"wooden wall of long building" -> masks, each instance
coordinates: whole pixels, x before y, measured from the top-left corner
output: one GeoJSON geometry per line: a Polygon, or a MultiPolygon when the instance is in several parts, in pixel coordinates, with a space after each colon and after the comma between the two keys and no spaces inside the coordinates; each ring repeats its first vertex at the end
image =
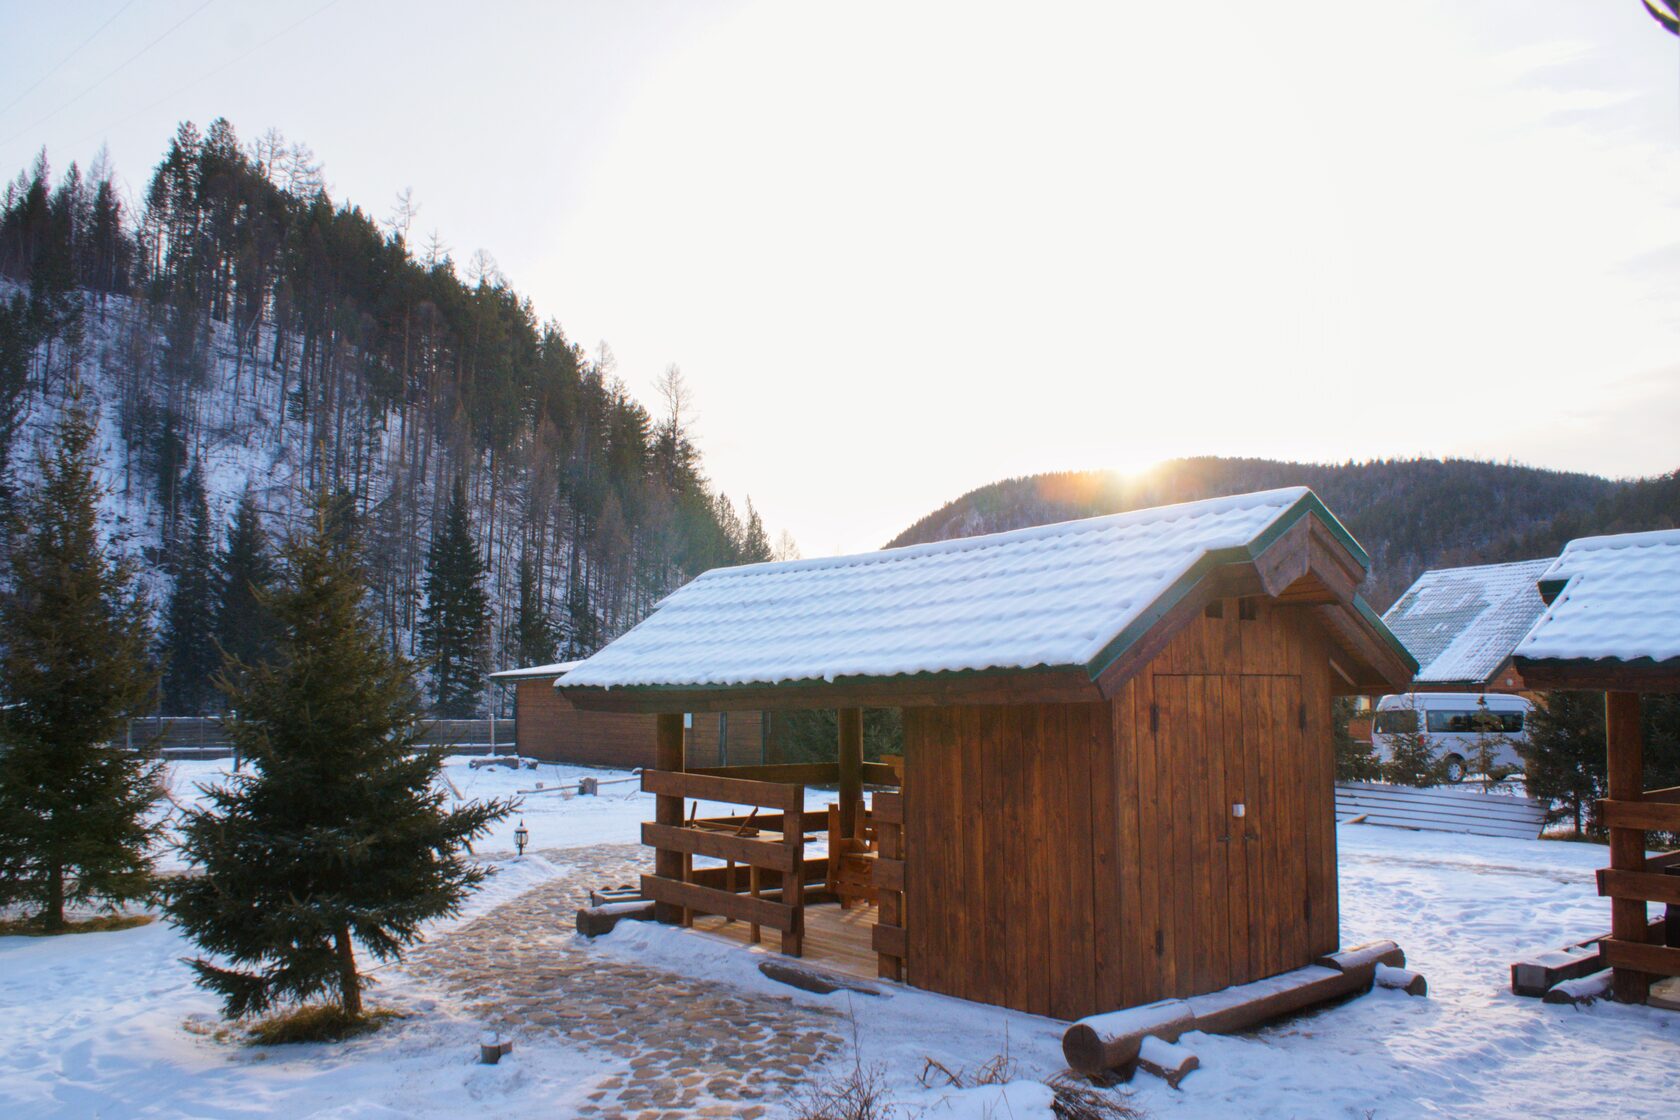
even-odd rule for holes
{"type": "Polygon", "coordinates": [[[651,715],[578,710],[554,689],[554,678],[534,678],[516,682],[516,744],[521,755],[546,761],[629,769],[654,765],[655,717],[651,715]]]}
{"type": "Polygon", "coordinates": [[[908,981],[923,988],[1066,1019],[1170,997],[1206,992],[1299,967],[1338,945],[1328,644],[1303,608],[1257,603],[1246,619],[1234,601],[1188,627],[1110,703],[912,708],[904,710],[908,981]]]}
{"type": "MultiPolygon", "coordinates": [[[[651,715],[579,710],[554,689],[554,677],[519,680],[515,686],[516,742],[522,755],[549,761],[628,769],[654,766],[655,717],[651,715]]],[[[774,747],[776,740],[774,723],[758,710],[723,713],[694,713],[685,732],[686,765],[696,767],[757,764],[764,761],[780,761],[774,747]],[[720,733],[727,738],[727,754],[720,753],[720,733]]]]}

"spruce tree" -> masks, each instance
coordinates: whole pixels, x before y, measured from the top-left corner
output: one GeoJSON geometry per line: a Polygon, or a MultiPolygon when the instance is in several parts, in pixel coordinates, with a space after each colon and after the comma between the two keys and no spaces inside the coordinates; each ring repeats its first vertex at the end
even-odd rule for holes
{"type": "Polygon", "coordinates": [[[1607,788],[1607,761],[1604,722],[1604,701],[1602,693],[1553,691],[1545,695],[1528,716],[1528,742],[1519,750],[1523,757],[1526,792],[1549,806],[1548,820],[1569,820],[1578,835],[1592,827],[1590,817],[1595,801],[1604,796],[1607,788]]]}
{"type": "Polygon", "coordinates": [[[215,646],[216,559],[212,542],[207,500],[199,470],[190,471],[183,487],[183,509],[177,519],[169,565],[176,580],[166,613],[164,641],[165,664],[163,706],[167,714],[196,716],[210,711],[217,697],[213,681],[222,659],[215,646]]]}
{"type": "Polygon", "coordinates": [[[424,586],[426,598],[419,629],[421,652],[429,661],[434,713],[445,718],[468,718],[479,714],[478,703],[486,671],[489,602],[484,586],[486,567],[472,535],[463,482],[458,478],[441,522],[432,540],[424,586]]]}
{"type": "Polygon", "coordinates": [[[518,608],[515,624],[515,658],[518,664],[524,666],[547,664],[555,659],[557,644],[557,636],[538,587],[535,564],[527,551],[521,555],[518,570],[518,608]]]}
{"type": "Polygon", "coordinates": [[[223,653],[236,665],[254,665],[267,662],[272,655],[276,624],[266,598],[276,576],[269,543],[253,497],[248,491],[241,499],[218,558],[215,619],[216,639],[223,653]]]}
{"type": "Polygon", "coordinates": [[[231,712],[230,733],[254,770],[209,790],[207,805],[186,812],[179,848],[201,874],[179,880],[166,900],[170,916],[206,954],[191,962],[201,984],[221,995],[227,1014],[236,1017],[327,994],[347,1017],[361,1016],[367,978],[356,963],[356,943],[382,962],[400,958],[427,920],[451,914],[487,871],[462,859],[462,848],[514,807],[503,801],[476,802],[450,810],[436,785],[442,758],[414,747],[421,720],[415,668],[387,650],[368,606],[358,542],[329,495],[316,495],[309,532],[289,539],[284,550],[285,576],[270,598],[278,626],[274,656],[267,664],[233,665],[223,679],[231,712]]]}
{"type": "Polygon", "coordinates": [[[43,928],[64,929],[66,904],[94,903],[108,907],[143,896],[152,888],[149,846],[156,830],[145,818],[160,789],[160,768],[141,754],[114,747],[127,717],[144,709],[157,681],[147,653],[152,643],[147,606],[128,560],[107,554],[96,524],[101,491],[93,476],[94,425],[79,404],[72,404],[59,424],[55,448],[39,456],[39,481],[22,495],[10,528],[9,581],[0,598],[0,628],[5,640],[0,662],[0,903],[36,907],[43,928]]]}
{"type": "Polygon", "coordinates": [[[1337,781],[1375,781],[1381,779],[1382,765],[1371,740],[1361,741],[1352,736],[1350,725],[1355,712],[1354,698],[1339,696],[1332,700],[1332,741],[1337,781]]]}

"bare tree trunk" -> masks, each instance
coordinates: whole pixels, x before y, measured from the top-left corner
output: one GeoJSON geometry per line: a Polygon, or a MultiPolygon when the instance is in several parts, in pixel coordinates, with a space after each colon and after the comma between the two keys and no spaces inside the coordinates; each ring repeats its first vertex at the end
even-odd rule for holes
{"type": "Polygon", "coordinates": [[[339,965],[340,1006],[345,1015],[359,1018],[363,1012],[361,993],[361,980],[357,971],[352,940],[349,926],[341,925],[335,937],[335,944],[339,965]]]}
{"type": "Polygon", "coordinates": [[[50,871],[49,888],[49,895],[43,917],[44,927],[50,931],[57,931],[65,928],[65,871],[63,863],[55,861],[50,871]]]}

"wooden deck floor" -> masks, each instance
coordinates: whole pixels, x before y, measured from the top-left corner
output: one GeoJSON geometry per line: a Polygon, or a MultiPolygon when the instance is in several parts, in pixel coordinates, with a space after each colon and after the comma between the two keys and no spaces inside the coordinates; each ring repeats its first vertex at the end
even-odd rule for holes
{"type": "MultiPolygon", "coordinates": [[[[875,905],[857,906],[844,910],[833,903],[806,907],[804,911],[805,931],[802,961],[851,976],[872,980],[877,978],[878,964],[871,940],[878,913],[875,905]]],[[[717,914],[695,918],[694,928],[704,934],[741,944],[750,944],[750,926],[743,921],[729,922],[717,914]]],[[[775,931],[764,930],[761,945],[768,952],[776,952],[779,941],[775,931]]]]}

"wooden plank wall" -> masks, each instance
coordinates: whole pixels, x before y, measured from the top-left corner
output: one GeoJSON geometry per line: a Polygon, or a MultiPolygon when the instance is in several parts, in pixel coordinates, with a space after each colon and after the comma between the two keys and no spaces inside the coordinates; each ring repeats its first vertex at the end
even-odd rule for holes
{"type": "Polygon", "coordinates": [[[1109,704],[967,706],[905,709],[905,898],[910,984],[1063,1019],[1214,989],[1298,967],[1338,947],[1328,647],[1303,608],[1255,604],[1248,619],[1230,602],[1218,617],[1197,619],[1109,704]],[[1231,803],[1245,803],[1246,817],[1232,819],[1231,803]]]}
{"type": "Polygon", "coordinates": [[[521,755],[546,761],[629,769],[654,766],[655,719],[653,715],[578,710],[553,688],[553,678],[520,680],[516,686],[516,744],[521,755]]]}

